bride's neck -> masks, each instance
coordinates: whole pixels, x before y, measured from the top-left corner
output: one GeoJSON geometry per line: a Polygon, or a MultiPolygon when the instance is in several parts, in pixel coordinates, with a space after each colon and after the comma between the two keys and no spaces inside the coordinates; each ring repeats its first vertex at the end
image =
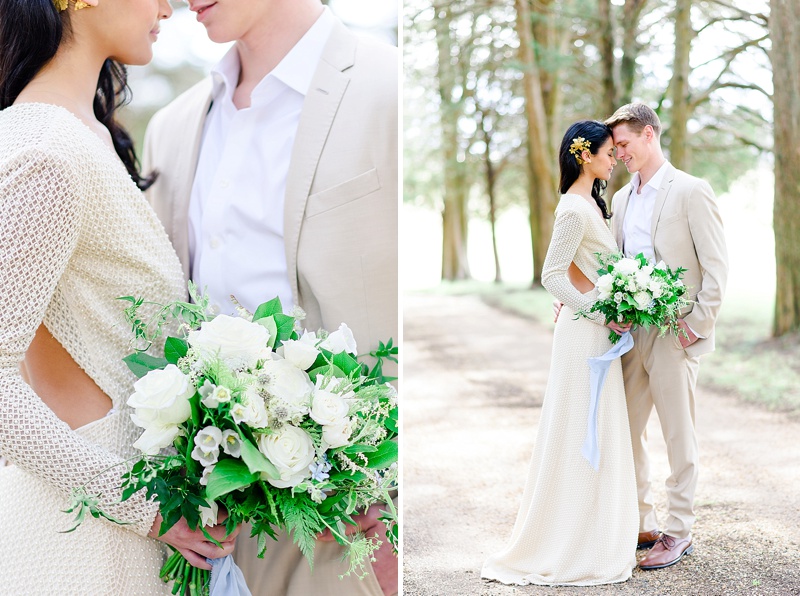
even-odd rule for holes
{"type": "Polygon", "coordinates": [[[568,190],[568,194],[577,194],[591,199],[593,186],[595,179],[589,175],[582,172],[576,181],[572,184],[568,190]]]}

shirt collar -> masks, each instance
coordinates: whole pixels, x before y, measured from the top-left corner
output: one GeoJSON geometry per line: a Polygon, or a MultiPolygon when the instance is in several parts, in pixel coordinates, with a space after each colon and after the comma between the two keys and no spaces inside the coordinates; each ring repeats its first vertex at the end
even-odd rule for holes
{"type": "MultiPolygon", "coordinates": [[[[268,77],[274,77],[302,95],[306,95],[326,44],[335,25],[335,19],[326,5],[319,18],[272,71],[260,81],[253,90],[252,95],[258,95],[268,77]]],[[[216,99],[232,96],[237,84],[241,67],[238,51],[235,44],[211,71],[212,81],[212,97],[216,99]]]]}
{"type": "MultiPolygon", "coordinates": [[[[665,175],[669,162],[665,160],[665,161],[662,165],[644,186],[649,187],[657,191],[660,189],[661,183],[665,175]]],[[[636,193],[638,188],[641,177],[639,172],[637,170],[631,182],[631,187],[633,192],[636,193]]]]}

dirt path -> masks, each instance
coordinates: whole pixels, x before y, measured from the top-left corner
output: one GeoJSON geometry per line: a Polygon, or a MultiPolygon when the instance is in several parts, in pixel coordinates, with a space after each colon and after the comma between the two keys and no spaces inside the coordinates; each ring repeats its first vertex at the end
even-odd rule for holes
{"type": "MultiPolygon", "coordinates": [[[[785,595],[800,594],[800,423],[737,401],[735,397],[699,390],[697,420],[701,454],[701,475],[696,499],[695,554],[672,568],[647,572],[637,570],[626,584],[588,588],[511,587],[482,581],[479,576],[483,558],[502,547],[514,522],[534,441],[549,367],[552,333],[549,328],[489,307],[475,297],[409,296],[405,298],[403,411],[404,521],[404,595],[600,594],[729,596],[742,594],[785,595]]],[[[664,519],[663,479],[668,475],[666,453],[655,414],[648,432],[660,519],[664,519]]]]}

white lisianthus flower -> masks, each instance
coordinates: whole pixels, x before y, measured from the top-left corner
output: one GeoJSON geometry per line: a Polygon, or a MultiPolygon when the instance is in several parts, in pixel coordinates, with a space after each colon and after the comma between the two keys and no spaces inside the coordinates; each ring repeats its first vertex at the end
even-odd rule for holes
{"type": "Polygon", "coordinates": [[[235,430],[229,429],[222,432],[222,449],[227,454],[237,458],[241,456],[241,440],[238,434],[235,430]]]}
{"type": "Polygon", "coordinates": [[[654,265],[653,264],[649,264],[642,267],[641,271],[645,273],[646,275],[650,276],[652,273],[654,269],[654,265]]]}
{"type": "Polygon", "coordinates": [[[652,299],[648,293],[644,291],[641,291],[636,293],[633,297],[637,307],[640,310],[644,310],[651,304],[652,299]]]}
{"type": "Polygon", "coordinates": [[[215,467],[215,463],[204,468],[200,481],[200,485],[207,486],[209,478],[215,467]]]}
{"type": "Polygon", "coordinates": [[[637,291],[636,281],[632,278],[626,283],[625,290],[630,293],[633,293],[637,291]]]}
{"type": "Polygon", "coordinates": [[[655,266],[654,268],[657,269],[661,270],[665,270],[668,268],[663,260],[660,260],[655,266]]]}
{"type": "Polygon", "coordinates": [[[612,274],[604,274],[597,279],[596,286],[601,294],[609,294],[613,291],[614,277],[612,274]]]}
{"type": "MultiPolygon", "coordinates": [[[[321,375],[317,377],[317,382],[312,399],[312,404],[310,413],[310,417],[319,424],[324,425],[340,425],[347,416],[349,412],[349,406],[342,396],[327,389],[322,387],[324,377],[321,375]]],[[[327,383],[328,387],[332,383],[327,383]]]]}
{"type": "Polygon", "coordinates": [[[243,422],[253,428],[266,428],[269,424],[268,416],[263,398],[259,395],[254,387],[249,387],[242,398],[242,403],[244,407],[243,422]]]}
{"type": "Polygon", "coordinates": [[[135,393],[127,400],[127,404],[136,410],[130,416],[135,425],[145,429],[143,434],[133,445],[148,455],[155,455],[162,448],[169,446],[176,437],[182,432],[178,426],[191,416],[191,408],[189,401],[195,390],[188,377],[173,364],[169,364],[162,370],[152,370],[134,384],[135,393]]]}
{"type": "Polygon", "coordinates": [[[622,301],[624,297],[623,293],[621,292],[616,292],[614,295],[614,299],[617,304],[620,304],[622,301]]]}
{"type": "Polygon", "coordinates": [[[248,368],[253,368],[259,360],[267,358],[270,352],[268,345],[270,337],[269,332],[264,326],[250,322],[238,317],[233,317],[226,315],[219,315],[210,321],[203,322],[200,329],[190,332],[187,339],[188,343],[195,349],[204,364],[217,358],[233,369],[248,368]]]}
{"type": "Polygon", "coordinates": [[[615,263],[614,268],[615,271],[624,275],[631,275],[639,270],[639,263],[636,259],[628,258],[624,258],[615,263]]]}
{"type": "Polygon", "coordinates": [[[233,419],[236,424],[240,424],[245,423],[247,419],[249,419],[250,414],[248,410],[244,404],[237,402],[232,405],[230,409],[230,413],[233,419]]]}
{"type": "Polygon", "coordinates": [[[312,439],[303,429],[287,424],[274,434],[258,436],[258,448],[277,469],[280,474],[280,479],[271,478],[263,473],[261,478],[277,488],[285,488],[297,486],[312,475],[309,468],[316,455],[312,439]]]}
{"type": "Polygon", "coordinates": [[[265,362],[261,370],[260,378],[264,378],[262,385],[269,393],[287,407],[290,412],[303,414],[307,413],[310,405],[311,397],[314,387],[305,371],[299,368],[286,359],[279,359],[265,362]]]}
{"type": "Polygon", "coordinates": [[[200,445],[195,445],[194,449],[192,450],[191,457],[205,467],[207,467],[217,463],[219,454],[219,448],[209,451],[203,450],[200,445]]]}
{"type": "Polygon", "coordinates": [[[323,426],[323,434],[322,438],[324,444],[331,448],[335,448],[348,445],[350,437],[353,431],[352,419],[346,417],[339,425],[329,425],[323,426]]]}
{"type": "Polygon", "coordinates": [[[345,352],[355,355],[357,354],[357,345],[352,332],[345,323],[341,323],[339,329],[329,334],[327,338],[321,343],[320,347],[329,351],[334,354],[345,352]]]}
{"type": "Polygon", "coordinates": [[[320,353],[316,346],[318,340],[315,332],[306,332],[297,340],[287,340],[283,342],[282,351],[284,358],[300,369],[306,370],[312,366],[320,353]]]}
{"type": "Polygon", "coordinates": [[[210,501],[210,507],[205,507],[201,506],[197,509],[200,515],[200,520],[202,525],[208,527],[212,527],[217,524],[218,512],[218,504],[214,501],[210,501]]]}
{"type": "Polygon", "coordinates": [[[648,285],[648,290],[653,294],[653,298],[657,299],[664,295],[664,288],[662,282],[656,279],[652,279],[648,285]]]}

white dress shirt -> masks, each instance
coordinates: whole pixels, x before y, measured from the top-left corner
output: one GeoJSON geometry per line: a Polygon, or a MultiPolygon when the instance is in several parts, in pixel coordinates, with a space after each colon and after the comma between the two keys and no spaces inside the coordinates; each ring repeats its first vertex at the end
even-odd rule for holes
{"type": "Polygon", "coordinates": [[[294,303],[286,262],[283,227],[285,194],[290,160],[304,101],[324,48],[335,23],[333,16],[326,7],[322,15],[285,57],[252,91],[250,108],[237,109],[232,100],[240,72],[239,54],[235,45],[212,71],[212,106],[206,119],[189,208],[189,246],[192,278],[201,289],[207,287],[211,305],[219,312],[231,314],[235,311],[229,297],[232,293],[242,305],[252,312],[260,303],[279,296],[286,312],[290,312],[294,303]]]}
{"type": "Polygon", "coordinates": [[[649,260],[655,263],[655,256],[651,232],[653,214],[656,198],[668,165],[666,160],[639,192],[641,178],[639,172],[635,173],[631,183],[631,193],[623,223],[623,247],[625,255],[629,257],[634,257],[641,252],[649,260]]]}

